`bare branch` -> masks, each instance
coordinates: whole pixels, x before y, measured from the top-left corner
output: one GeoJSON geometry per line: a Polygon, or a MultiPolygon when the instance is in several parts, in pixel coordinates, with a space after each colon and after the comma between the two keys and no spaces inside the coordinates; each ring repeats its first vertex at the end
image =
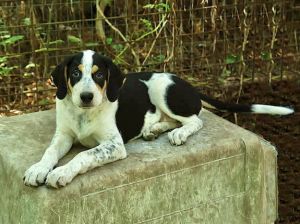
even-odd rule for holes
{"type": "MultiPolygon", "coordinates": [[[[117,33],[118,33],[121,38],[122,38],[126,45],[131,51],[131,52],[134,57],[136,65],[137,64],[139,72],[141,70],[141,66],[140,62],[139,57],[134,50],[130,44],[127,38],[123,35],[121,31],[110,22],[104,14],[99,5],[100,4],[97,4],[97,11],[104,20],[111,28],[112,29],[117,33]]],[[[97,0],[97,2],[100,1],[98,0],[97,0]]]]}

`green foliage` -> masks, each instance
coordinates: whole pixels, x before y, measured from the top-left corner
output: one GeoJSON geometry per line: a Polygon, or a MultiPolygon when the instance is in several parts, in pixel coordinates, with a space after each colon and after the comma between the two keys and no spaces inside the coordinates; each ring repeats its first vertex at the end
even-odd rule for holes
{"type": "MultiPolygon", "coordinates": [[[[4,47],[3,48],[6,53],[8,49],[15,44],[24,39],[24,36],[22,35],[10,35],[12,34],[8,31],[6,26],[2,19],[0,19],[0,46],[4,47]]],[[[0,76],[6,76],[10,75],[11,71],[16,68],[18,67],[16,66],[10,66],[8,62],[8,58],[4,56],[1,56],[0,59],[0,76]]]]}
{"type": "Polygon", "coordinates": [[[13,69],[17,67],[15,66],[7,66],[7,57],[3,56],[5,57],[0,57],[0,76],[8,76],[13,69]]]}
{"type": "Polygon", "coordinates": [[[261,52],[260,58],[263,60],[267,60],[265,61],[270,60],[271,60],[271,53],[269,52],[261,52]]]}
{"type": "Polygon", "coordinates": [[[146,61],[150,64],[162,64],[165,60],[165,55],[159,54],[153,47],[157,39],[156,37],[152,44],[150,49],[143,48],[139,47],[138,54],[134,48],[135,44],[140,45],[142,40],[149,36],[154,37],[160,34],[168,20],[168,14],[171,9],[171,4],[160,1],[157,3],[151,3],[147,4],[142,8],[147,9],[153,11],[158,12],[159,22],[154,24],[149,18],[140,18],[139,21],[138,28],[133,32],[129,34],[123,34],[122,40],[125,39],[125,43],[120,43],[120,38],[116,39],[110,36],[105,38],[105,44],[111,48],[115,54],[115,63],[120,64],[125,64],[130,65],[126,61],[127,57],[125,55],[130,51],[134,57],[137,64],[139,65],[144,56],[144,61],[141,63],[144,65],[146,61]],[[137,56],[140,53],[142,57],[137,56]]]}
{"type": "Polygon", "coordinates": [[[48,46],[49,44],[49,46],[54,45],[63,45],[65,42],[64,41],[59,39],[60,40],[57,40],[49,42],[48,46]]]}
{"type": "Polygon", "coordinates": [[[144,6],[143,7],[143,8],[148,9],[155,9],[159,11],[168,12],[170,11],[170,5],[167,3],[159,3],[155,4],[147,4],[144,6]]]}
{"type": "Polygon", "coordinates": [[[68,35],[67,38],[69,43],[75,44],[79,45],[82,44],[82,39],[73,35],[68,35]]]}
{"type": "Polygon", "coordinates": [[[7,57],[3,56],[5,57],[0,57],[0,62],[1,64],[7,62],[7,57]]]}
{"type": "Polygon", "coordinates": [[[113,41],[113,38],[111,37],[107,37],[105,42],[106,42],[107,45],[111,45],[113,41]]]}
{"type": "Polygon", "coordinates": [[[226,56],[225,60],[225,64],[232,64],[237,63],[241,61],[241,56],[239,55],[230,54],[226,56]]]}
{"type": "Polygon", "coordinates": [[[5,38],[2,42],[1,40],[0,45],[7,46],[12,45],[18,42],[19,41],[24,39],[24,36],[22,35],[9,36],[11,35],[8,36],[10,37],[6,36],[9,38],[5,38]]]}
{"type": "Polygon", "coordinates": [[[2,30],[4,31],[0,31],[0,39],[3,39],[1,40],[9,38],[10,36],[9,32],[6,30],[2,30]]]}
{"type": "Polygon", "coordinates": [[[87,48],[91,47],[94,47],[99,46],[99,43],[95,42],[87,42],[86,44],[85,42],[85,47],[89,47],[87,48]]]}
{"type": "Polygon", "coordinates": [[[227,66],[225,66],[222,71],[222,72],[218,78],[218,81],[223,84],[224,84],[225,80],[229,77],[231,76],[231,72],[230,70],[225,67],[227,66]]]}
{"type": "Polygon", "coordinates": [[[120,44],[112,44],[112,47],[117,53],[121,53],[119,52],[123,51],[124,47],[124,45],[123,45],[119,43],[120,44]]]}
{"type": "Polygon", "coordinates": [[[23,24],[27,26],[31,25],[31,21],[30,18],[24,18],[23,20],[23,24]]]}
{"type": "Polygon", "coordinates": [[[154,29],[151,22],[147,19],[140,19],[140,20],[144,25],[147,31],[152,31],[154,29]]]}
{"type": "Polygon", "coordinates": [[[114,41],[112,37],[107,37],[105,43],[106,41],[106,44],[112,47],[113,50],[114,48],[115,53],[119,54],[122,53],[123,49],[124,51],[124,45],[119,43],[114,43],[114,41]]]}
{"type": "Polygon", "coordinates": [[[151,64],[158,64],[163,63],[165,59],[165,55],[161,54],[158,55],[150,57],[148,62],[151,64]]]}
{"type": "Polygon", "coordinates": [[[14,68],[12,67],[7,67],[0,65],[0,76],[8,76],[10,73],[14,68]]]}

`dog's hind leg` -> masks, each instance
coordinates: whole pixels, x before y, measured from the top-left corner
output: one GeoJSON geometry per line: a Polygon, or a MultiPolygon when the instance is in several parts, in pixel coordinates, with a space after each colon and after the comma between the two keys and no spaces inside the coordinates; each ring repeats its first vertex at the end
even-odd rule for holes
{"type": "Polygon", "coordinates": [[[195,133],[203,127],[203,123],[201,119],[196,115],[193,115],[189,117],[185,117],[181,120],[180,118],[182,125],[182,127],[177,128],[168,133],[168,137],[171,144],[176,145],[180,145],[184,144],[189,136],[195,133]]]}
{"type": "Polygon", "coordinates": [[[155,112],[151,112],[149,111],[145,114],[144,123],[141,133],[144,140],[150,141],[155,139],[161,134],[167,131],[178,127],[182,125],[177,121],[167,116],[157,107],[156,106],[155,112]]]}
{"type": "Polygon", "coordinates": [[[155,123],[143,132],[143,138],[146,140],[152,140],[156,139],[159,135],[169,130],[171,130],[180,126],[182,125],[178,122],[174,120],[172,121],[163,121],[155,123]]]}
{"type": "Polygon", "coordinates": [[[152,126],[151,125],[150,132],[153,133],[158,136],[159,135],[169,130],[175,129],[176,128],[182,125],[178,122],[174,120],[172,121],[163,121],[156,123],[152,126]]]}
{"type": "Polygon", "coordinates": [[[148,111],[145,115],[143,128],[142,128],[141,132],[143,139],[149,141],[153,140],[159,136],[157,135],[151,131],[151,127],[155,124],[156,124],[160,121],[161,117],[161,109],[160,111],[157,107],[155,111],[156,112],[152,112],[148,111]]]}
{"type": "Polygon", "coordinates": [[[167,129],[177,128],[171,131],[168,135],[171,144],[176,145],[180,145],[185,143],[188,137],[196,132],[202,128],[203,124],[201,120],[198,116],[201,110],[201,101],[200,97],[198,93],[191,85],[175,76],[170,74],[162,73],[158,73],[153,75],[151,79],[146,82],[151,103],[163,113],[173,120],[177,122],[183,126],[176,128],[177,126],[170,127],[170,125],[167,129]]]}

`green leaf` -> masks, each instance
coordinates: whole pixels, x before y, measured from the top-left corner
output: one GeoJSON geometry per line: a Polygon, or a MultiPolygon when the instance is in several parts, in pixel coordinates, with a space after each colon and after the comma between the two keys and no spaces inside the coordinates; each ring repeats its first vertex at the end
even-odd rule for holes
{"type": "Polygon", "coordinates": [[[61,45],[65,43],[64,41],[59,39],[60,40],[57,40],[49,42],[48,46],[49,44],[49,46],[52,45],[61,45]]]}
{"type": "Polygon", "coordinates": [[[7,39],[11,37],[11,35],[9,34],[3,34],[5,35],[1,35],[0,38],[1,39],[7,39]]]}
{"type": "Polygon", "coordinates": [[[11,36],[11,37],[5,40],[0,42],[1,45],[10,45],[14,44],[19,41],[23,39],[25,37],[22,35],[14,35],[16,36],[11,36]]]}
{"type": "Polygon", "coordinates": [[[111,37],[107,37],[106,39],[106,43],[107,45],[111,45],[113,41],[113,38],[111,37]]]}
{"type": "Polygon", "coordinates": [[[88,47],[94,47],[99,46],[99,43],[95,42],[89,42],[85,43],[85,46],[88,47]]]}
{"type": "Polygon", "coordinates": [[[261,55],[260,56],[262,60],[270,60],[271,58],[271,53],[269,52],[261,52],[261,55]]]}
{"type": "Polygon", "coordinates": [[[165,58],[165,55],[161,54],[156,56],[155,55],[154,60],[159,63],[160,63],[164,62],[165,58]]]}
{"type": "Polygon", "coordinates": [[[152,31],[153,29],[152,23],[148,20],[146,19],[140,19],[140,20],[144,25],[148,31],[152,31]]]}
{"type": "Polygon", "coordinates": [[[13,67],[0,67],[0,76],[5,76],[9,75],[9,73],[15,68],[13,67]]]}
{"type": "Polygon", "coordinates": [[[165,55],[161,54],[157,55],[149,57],[148,62],[150,64],[158,64],[163,63],[165,59],[165,55]]]}
{"type": "Polygon", "coordinates": [[[156,9],[166,11],[164,12],[169,12],[170,11],[170,7],[168,3],[158,3],[160,4],[156,4],[155,7],[156,9]]]}
{"type": "Polygon", "coordinates": [[[225,60],[225,64],[232,64],[236,63],[240,61],[240,57],[241,56],[237,55],[230,54],[229,56],[228,54],[225,60]]]}
{"type": "Polygon", "coordinates": [[[224,67],[220,76],[222,78],[226,78],[230,76],[231,75],[231,71],[227,69],[225,68],[227,67],[224,67]]]}
{"type": "Polygon", "coordinates": [[[219,82],[224,84],[225,80],[229,77],[230,77],[231,73],[231,71],[226,68],[226,67],[225,65],[222,71],[222,72],[218,78],[218,80],[219,82]]]}
{"type": "Polygon", "coordinates": [[[0,63],[8,62],[7,61],[7,57],[3,56],[5,57],[0,57],[0,63]]]}
{"type": "Polygon", "coordinates": [[[81,44],[82,42],[82,40],[78,37],[71,35],[69,35],[67,36],[68,42],[75,44],[81,44]]]}
{"type": "Polygon", "coordinates": [[[167,3],[160,3],[156,4],[147,4],[142,7],[146,9],[150,9],[163,10],[165,12],[169,12],[170,10],[170,5],[167,3]]]}
{"type": "Polygon", "coordinates": [[[116,52],[121,52],[124,48],[125,47],[121,44],[113,44],[112,47],[116,52]]]}
{"type": "Polygon", "coordinates": [[[142,7],[146,9],[151,9],[155,8],[155,5],[153,4],[147,4],[142,7]]]}
{"type": "Polygon", "coordinates": [[[23,24],[28,26],[31,25],[31,21],[30,18],[26,17],[28,18],[24,18],[23,20],[23,24]]]}
{"type": "Polygon", "coordinates": [[[11,37],[11,35],[9,34],[3,34],[5,35],[1,35],[0,38],[1,39],[7,39],[11,37]]]}

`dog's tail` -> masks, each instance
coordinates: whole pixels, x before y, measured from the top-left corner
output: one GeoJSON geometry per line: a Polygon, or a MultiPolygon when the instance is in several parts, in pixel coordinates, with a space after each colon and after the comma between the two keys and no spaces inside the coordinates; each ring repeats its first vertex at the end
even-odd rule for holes
{"type": "Polygon", "coordinates": [[[283,115],[288,115],[294,113],[294,109],[289,107],[276,106],[257,104],[252,104],[248,105],[244,104],[226,103],[223,102],[212,98],[205,95],[199,92],[201,100],[203,106],[208,108],[215,109],[221,111],[226,111],[230,112],[239,113],[245,112],[259,114],[283,115]]]}

